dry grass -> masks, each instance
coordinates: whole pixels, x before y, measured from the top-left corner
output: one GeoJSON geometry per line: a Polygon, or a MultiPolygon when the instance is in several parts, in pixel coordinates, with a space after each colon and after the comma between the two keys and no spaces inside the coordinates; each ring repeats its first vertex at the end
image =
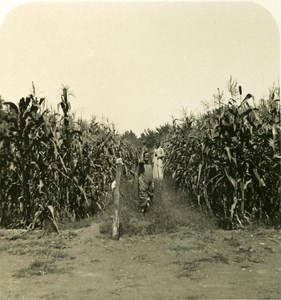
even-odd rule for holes
{"type": "Polygon", "coordinates": [[[14,277],[21,278],[36,276],[40,276],[50,274],[64,274],[69,272],[71,270],[68,268],[58,268],[53,261],[47,260],[49,261],[38,260],[36,260],[30,264],[27,268],[23,268],[17,271],[14,275],[14,277]]]}

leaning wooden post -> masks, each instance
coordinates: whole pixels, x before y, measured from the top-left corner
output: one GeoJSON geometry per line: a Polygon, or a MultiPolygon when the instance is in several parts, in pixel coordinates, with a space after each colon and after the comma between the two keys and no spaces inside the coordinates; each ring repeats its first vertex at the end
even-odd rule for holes
{"type": "Polygon", "coordinates": [[[120,185],[123,167],[123,163],[121,158],[118,158],[116,162],[116,176],[113,188],[113,199],[114,209],[112,219],[112,238],[116,240],[119,240],[120,234],[120,230],[119,226],[120,224],[119,220],[120,200],[120,185]]]}

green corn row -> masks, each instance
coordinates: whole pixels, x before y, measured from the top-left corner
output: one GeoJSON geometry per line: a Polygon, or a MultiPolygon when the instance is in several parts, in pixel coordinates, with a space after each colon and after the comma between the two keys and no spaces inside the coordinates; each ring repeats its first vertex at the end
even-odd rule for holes
{"type": "Polygon", "coordinates": [[[174,121],[166,149],[166,172],[172,176],[179,188],[188,191],[194,201],[200,208],[208,210],[228,227],[236,226],[241,227],[256,220],[265,221],[271,224],[280,223],[281,207],[280,203],[281,181],[280,112],[279,99],[280,93],[279,89],[274,90],[267,101],[263,100],[257,107],[249,104],[253,97],[249,93],[242,101],[241,94],[241,86],[238,92],[232,93],[232,97],[226,105],[219,101],[219,107],[209,111],[197,118],[186,118],[179,123],[174,121]]]}
{"type": "Polygon", "coordinates": [[[45,108],[44,99],[39,99],[33,94],[20,100],[18,104],[0,101],[0,115],[1,119],[0,136],[0,161],[1,165],[0,178],[0,225],[6,227],[31,227],[36,216],[47,208],[53,207],[57,218],[83,218],[105,208],[105,196],[110,190],[110,185],[115,177],[115,159],[121,156],[125,163],[125,169],[128,173],[136,164],[137,154],[132,146],[127,141],[122,139],[110,124],[100,124],[93,119],[89,122],[77,119],[70,112],[70,104],[68,98],[68,88],[63,88],[60,106],[62,114],[49,111],[45,108]]]}

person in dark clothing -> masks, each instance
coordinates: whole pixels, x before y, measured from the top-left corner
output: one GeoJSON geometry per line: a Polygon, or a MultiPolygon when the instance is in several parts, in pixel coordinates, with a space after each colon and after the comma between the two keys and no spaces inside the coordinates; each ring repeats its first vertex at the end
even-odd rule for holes
{"type": "Polygon", "coordinates": [[[149,152],[145,151],[142,156],[139,162],[138,179],[138,189],[139,203],[141,211],[141,212],[145,213],[150,205],[153,198],[154,183],[153,178],[153,170],[152,166],[149,161],[149,152]]]}

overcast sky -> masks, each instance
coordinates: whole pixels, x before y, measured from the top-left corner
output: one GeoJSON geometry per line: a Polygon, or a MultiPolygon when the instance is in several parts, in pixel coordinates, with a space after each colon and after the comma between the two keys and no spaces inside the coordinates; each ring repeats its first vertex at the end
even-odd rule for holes
{"type": "Polygon", "coordinates": [[[146,128],[152,128],[171,121],[172,116],[179,117],[183,107],[189,112],[202,112],[202,101],[211,101],[217,88],[225,91],[227,82],[231,75],[242,85],[244,93],[252,93],[257,98],[263,97],[274,82],[279,82],[280,62],[280,51],[278,27],[271,14],[261,6],[247,2],[146,2],[137,1],[133,2],[96,2],[54,3],[48,2],[27,4],[14,8],[2,21],[0,32],[0,95],[7,101],[16,101],[30,93],[32,80],[38,90],[38,96],[46,98],[49,105],[55,108],[60,99],[61,84],[68,85],[75,96],[71,98],[72,111],[86,119],[95,114],[99,119],[103,116],[114,122],[119,131],[132,130],[138,135],[146,128]]]}

